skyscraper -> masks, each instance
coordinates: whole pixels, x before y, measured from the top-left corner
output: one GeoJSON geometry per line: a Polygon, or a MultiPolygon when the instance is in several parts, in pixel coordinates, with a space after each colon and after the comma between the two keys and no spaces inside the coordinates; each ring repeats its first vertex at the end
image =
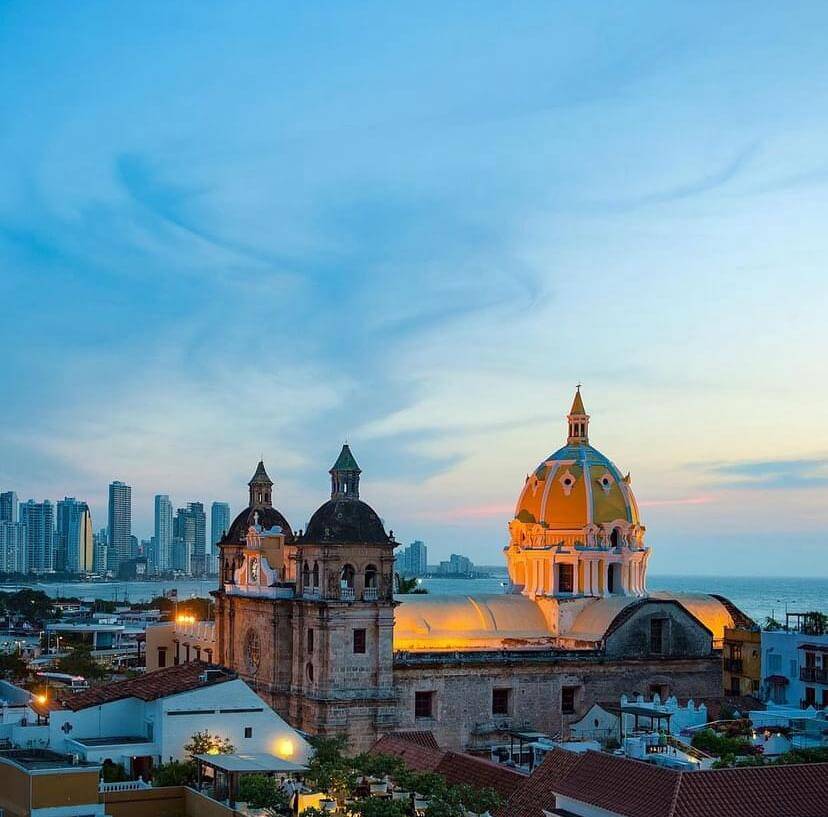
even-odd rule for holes
{"type": "Polygon", "coordinates": [[[402,550],[395,558],[395,568],[398,573],[403,576],[414,577],[424,576],[427,572],[427,546],[420,540],[415,540],[402,550]]]}
{"type": "Polygon", "coordinates": [[[94,535],[93,558],[93,572],[101,574],[105,574],[107,570],[107,556],[108,552],[107,531],[103,527],[98,533],[94,535]]]}
{"type": "Polygon", "coordinates": [[[130,559],[131,541],[131,487],[119,481],[113,481],[109,487],[108,534],[109,547],[115,564],[110,566],[116,569],[120,562],[130,559]]]}
{"type": "Polygon", "coordinates": [[[20,505],[20,513],[21,521],[26,525],[26,561],[25,572],[45,573],[53,570],[53,544],[55,536],[55,518],[54,507],[48,499],[40,504],[31,499],[20,505]]]}
{"type": "Polygon", "coordinates": [[[61,569],[74,573],[89,573],[93,571],[94,557],[94,545],[91,513],[87,504],[71,498],[67,498],[58,503],[58,538],[63,565],[61,569]]]}
{"type": "Polygon", "coordinates": [[[91,572],[93,550],[91,516],[87,503],[70,497],[66,497],[57,503],[56,519],[57,523],[53,562],[56,571],[91,572]]]}
{"type": "Polygon", "coordinates": [[[26,525],[20,522],[14,522],[0,521],[0,571],[8,573],[18,572],[25,573],[27,569],[26,530],[26,525]]]}
{"type": "Polygon", "coordinates": [[[172,569],[172,558],[173,516],[173,508],[168,495],[155,495],[155,520],[154,537],[156,542],[157,564],[157,572],[164,572],[172,569]]]}
{"type": "Polygon", "coordinates": [[[229,529],[231,520],[229,503],[213,501],[211,508],[211,534],[210,538],[211,546],[211,550],[208,559],[207,571],[212,570],[212,563],[217,554],[217,544],[229,529]]]}
{"type": "Polygon", "coordinates": [[[18,501],[16,493],[12,491],[0,493],[0,522],[14,523],[18,523],[18,501]]]}
{"type": "Polygon", "coordinates": [[[204,574],[206,567],[205,561],[206,547],[206,516],[203,504],[199,502],[191,502],[185,507],[177,510],[173,528],[175,543],[173,561],[173,568],[189,574],[204,574]]]}

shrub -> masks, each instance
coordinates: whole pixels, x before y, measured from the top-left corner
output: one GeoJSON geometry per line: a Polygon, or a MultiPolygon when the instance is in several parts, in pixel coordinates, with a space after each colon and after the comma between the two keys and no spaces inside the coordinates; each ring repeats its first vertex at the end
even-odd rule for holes
{"type": "Polygon", "coordinates": [[[183,762],[174,760],[166,764],[161,764],[153,769],[152,775],[153,785],[158,787],[175,786],[185,786],[190,785],[195,781],[196,775],[196,768],[194,763],[190,762],[183,762]]]}
{"type": "Polygon", "coordinates": [[[252,808],[265,809],[271,815],[287,815],[290,811],[290,797],[281,789],[274,778],[264,775],[247,775],[242,777],[239,786],[238,799],[249,804],[252,808]]]}

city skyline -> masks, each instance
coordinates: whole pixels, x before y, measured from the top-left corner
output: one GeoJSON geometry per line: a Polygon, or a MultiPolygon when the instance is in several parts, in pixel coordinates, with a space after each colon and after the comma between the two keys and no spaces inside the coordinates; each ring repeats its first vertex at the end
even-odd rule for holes
{"type": "Polygon", "coordinates": [[[75,495],[89,503],[96,530],[107,519],[107,484],[118,478],[132,486],[133,531],[152,531],[155,493],[244,507],[246,480],[262,455],[275,482],[274,503],[299,530],[326,496],[328,464],[347,438],[364,470],[362,492],[401,541],[425,540],[436,560],[460,549],[478,564],[498,564],[524,477],[565,440],[565,415],[575,383],[583,382],[594,444],[631,476],[653,554],[651,570],[662,573],[825,573],[823,532],[828,524],[828,432],[819,422],[828,400],[823,368],[827,194],[828,74],[821,34],[828,22],[825,5],[654,7],[640,3],[577,9],[532,2],[481,14],[474,6],[423,4],[405,20],[384,4],[329,10],[254,4],[241,16],[234,8],[176,4],[175,26],[157,24],[167,8],[150,2],[118,11],[93,3],[51,9],[48,27],[36,7],[8,4],[0,12],[0,94],[11,111],[0,137],[1,378],[7,387],[0,410],[0,488],[37,501],[75,495]]]}

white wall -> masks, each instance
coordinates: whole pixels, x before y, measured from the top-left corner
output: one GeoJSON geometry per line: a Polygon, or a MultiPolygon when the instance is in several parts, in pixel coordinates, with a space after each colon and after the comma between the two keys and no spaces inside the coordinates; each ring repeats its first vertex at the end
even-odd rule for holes
{"type": "MultiPolygon", "coordinates": [[[[785,700],[778,702],[797,707],[805,696],[805,683],[799,680],[799,668],[804,665],[804,651],[797,648],[802,644],[815,644],[828,646],[828,635],[818,636],[808,635],[796,632],[774,631],[761,631],[761,678],[764,686],[764,679],[773,674],[786,676],[790,680],[784,689],[785,700]]],[[[817,688],[816,707],[820,707],[822,686],[815,684],[807,684],[817,688]]]]}
{"type": "Polygon", "coordinates": [[[207,730],[231,741],[237,752],[262,752],[275,754],[300,763],[308,759],[311,753],[310,745],[239,678],[166,698],[155,703],[155,711],[146,713],[157,723],[163,719],[162,732],[156,727],[155,737],[159,744],[163,761],[184,756],[183,747],[195,732],[207,730]],[[252,727],[252,738],[244,738],[245,727],[252,727]],[[171,714],[181,710],[199,712],[191,715],[171,714]],[[234,709],[256,710],[247,712],[227,712],[234,709]],[[286,752],[291,747],[293,753],[286,752]]]}

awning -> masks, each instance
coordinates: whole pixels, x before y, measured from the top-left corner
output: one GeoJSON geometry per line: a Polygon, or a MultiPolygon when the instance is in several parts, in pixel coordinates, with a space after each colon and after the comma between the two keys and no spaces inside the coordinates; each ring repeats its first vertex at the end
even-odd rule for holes
{"type": "Polygon", "coordinates": [[[784,685],[789,683],[789,679],[785,676],[781,675],[770,675],[765,680],[770,683],[776,685],[784,685]]]}
{"type": "Polygon", "coordinates": [[[297,763],[267,753],[235,753],[233,754],[218,754],[214,755],[206,754],[197,755],[196,758],[207,766],[229,773],[290,773],[307,771],[307,767],[297,763]]]}
{"type": "Polygon", "coordinates": [[[797,649],[801,650],[805,650],[815,652],[828,653],[828,644],[824,645],[820,644],[807,643],[799,645],[797,649]]]}

